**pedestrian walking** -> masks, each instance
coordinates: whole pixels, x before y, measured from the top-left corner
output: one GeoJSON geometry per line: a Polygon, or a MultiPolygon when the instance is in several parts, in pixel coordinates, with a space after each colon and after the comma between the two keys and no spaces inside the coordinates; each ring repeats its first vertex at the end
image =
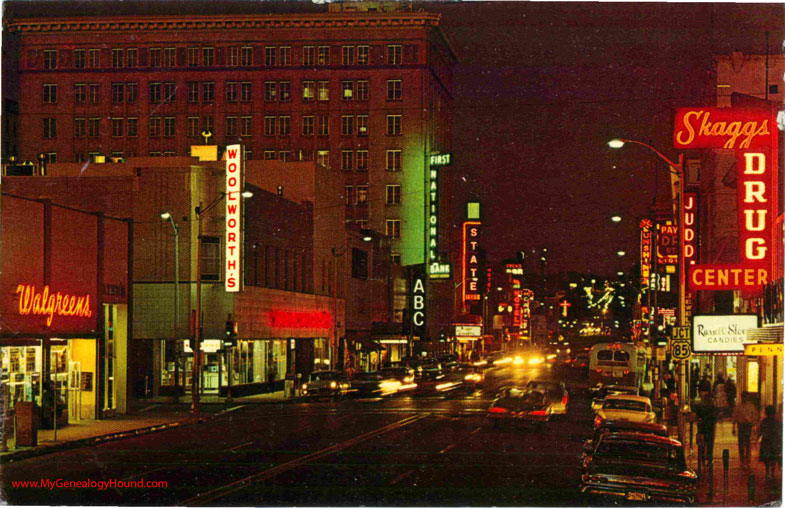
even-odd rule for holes
{"type": "Polygon", "coordinates": [[[749,465],[750,455],[750,446],[752,431],[759,421],[759,411],[754,403],[750,398],[750,394],[745,391],[742,395],[741,403],[734,408],[732,419],[733,426],[732,433],[737,436],[740,461],[745,465],[749,465]]]}
{"type": "Polygon", "coordinates": [[[714,404],[718,419],[726,416],[727,409],[728,407],[728,403],[726,391],[726,387],[724,383],[715,384],[714,397],[714,404]]]}
{"type": "Polygon", "coordinates": [[[783,434],[782,422],[775,417],[776,411],[774,405],[767,405],[765,409],[765,418],[760,422],[759,435],[760,443],[759,456],[759,460],[765,464],[767,479],[775,477],[777,464],[781,467],[782,461],[782,432],[783,434]]]}
{"type": "Polygon", "coordinates": [[[704,373],[703,376],[700,381],[699,384],[698,388],[699,392],[711,392],[712,388],[711,382],[707,373],[704,373]]]}
{"type": "Polygon", "coordinates": [[[704,459],[707,466],[713,464],[713,456],[715,432],[717,417],[710,391],[701,391],[701,401],[695,405],[694,411],[698,419],[698,434],[702,437],[705,447],[704,459]]]}
{"type": "Polygon", "coordinates": [[[736,400],[737,396],[737,387],[733,378],[729,376],[729,377],[725,384],[725,390],[727,395],[729,411],[732,413],[735,407],[736,400]]]}

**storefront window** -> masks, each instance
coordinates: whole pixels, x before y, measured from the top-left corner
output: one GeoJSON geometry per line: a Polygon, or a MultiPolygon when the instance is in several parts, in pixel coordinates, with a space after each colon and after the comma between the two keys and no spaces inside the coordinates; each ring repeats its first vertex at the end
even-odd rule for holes
{"type": "Polygon", "coordinates": [[[757,361],[747,361],[747,377],[746,390],[751,393],[757,393],[759,384],[759,365],[757,361]]]}

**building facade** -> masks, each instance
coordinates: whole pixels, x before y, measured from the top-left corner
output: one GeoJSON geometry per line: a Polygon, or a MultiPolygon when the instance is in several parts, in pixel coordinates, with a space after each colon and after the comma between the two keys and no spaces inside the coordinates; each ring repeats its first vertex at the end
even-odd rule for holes
{"type": "Polygon", "coordinates": [[[70,13],[40,12],[23,19],[10,10],[3,28],[15,58],[10,62],[19,84],[5,89],[6,99],[19,110],[13,128],[4,129],[4,156],[35,161],[41,154],[49,162],[83,162],[98,154],[115,157],[188,155],[190,145],[243,143],[251,160],[314,160],[342,174],[346,219],[390,236],[392,257],[408,265],[425,261],[426,160],[430,152],[449,152],[451,69],[457,58],[439,26],[439,14],[402,11],[385,4],[370,12],[349,12],[352,4],[337,4],[324,11],[301,14],[264,14],[257,11],[227,15],[182,12],[163,16],[73,17],[70,13]]]}

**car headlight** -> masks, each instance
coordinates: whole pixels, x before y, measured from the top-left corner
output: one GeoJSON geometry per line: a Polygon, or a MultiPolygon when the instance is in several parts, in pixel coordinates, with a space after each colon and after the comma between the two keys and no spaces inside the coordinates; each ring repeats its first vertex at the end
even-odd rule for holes
{"type": "Polygon", "coordinates": [[[413,377],[411,376],[407,376],[403,378],[404,383],[409,383],[413,382],[413,377]]]}
{"type": "Polygon", "coordinates": [[[303,390],[307,390],[308,386],[308,383],[304,383],[302,386],[302,388],[303,390]]]}
{"type": "Polygon", "coordinates": [[[337,383],[338,382],[332,381],[330,384],[330,388],[334,389],[338,386],[337,383]]]}

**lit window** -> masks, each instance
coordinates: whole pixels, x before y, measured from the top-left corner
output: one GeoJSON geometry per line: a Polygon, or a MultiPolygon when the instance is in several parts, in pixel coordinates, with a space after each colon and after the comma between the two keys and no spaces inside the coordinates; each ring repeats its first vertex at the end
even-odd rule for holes
{"type": "Polygon", "coordinates": [[[317,163],[326,167],[330,167],[329,162],[329,150],[318,150],[317,153],[317,163]]]}
{"type": "Polygon", "coordinates": [[[358,136],[368,136],[369,130],[368,115],[357,115],[356,120],[357,118],[357,130],[358,136]]]}
{"type": "Polygon", "coordinates": [[[368,200],[368,185],[356,185],[357,193],[357,203],[362,205],[367,204],[368,200]]]}
{"type": "Polygon", "coordinates": [[[303,101],[310,101],[314,99],[314,81],[303,81],[303,101]]]}
{"type": "Polygon", "coordinates": [[[269,81],[264,83],[265,91],[265,95],[264,97],[265,101],[276,101],[277,83],[273,81],[269,81]]]}
{"type": "Polygon", "coordinates": [[[329,81],[318,81],[317,84],[317,97],[319,101],[329,101],[329,81]]]}
{"type": "Polygon", "coordinates": [[[317,61],[318,65],[324,66],[329,65],[330,61],[330,46],[319,46],[317,56],[318,60],[317,61]]]}
{"type": "Polygon", "coordinates": [[[354,100],[354,81],[342,81],[342,100],[354,100]]]}
{"type": "Polygon", "coordinates": [[[365,45],[357,46],[357,61],[358,65],[368,65],[370,61],[369,54],[369,46],[365,45]]]}

